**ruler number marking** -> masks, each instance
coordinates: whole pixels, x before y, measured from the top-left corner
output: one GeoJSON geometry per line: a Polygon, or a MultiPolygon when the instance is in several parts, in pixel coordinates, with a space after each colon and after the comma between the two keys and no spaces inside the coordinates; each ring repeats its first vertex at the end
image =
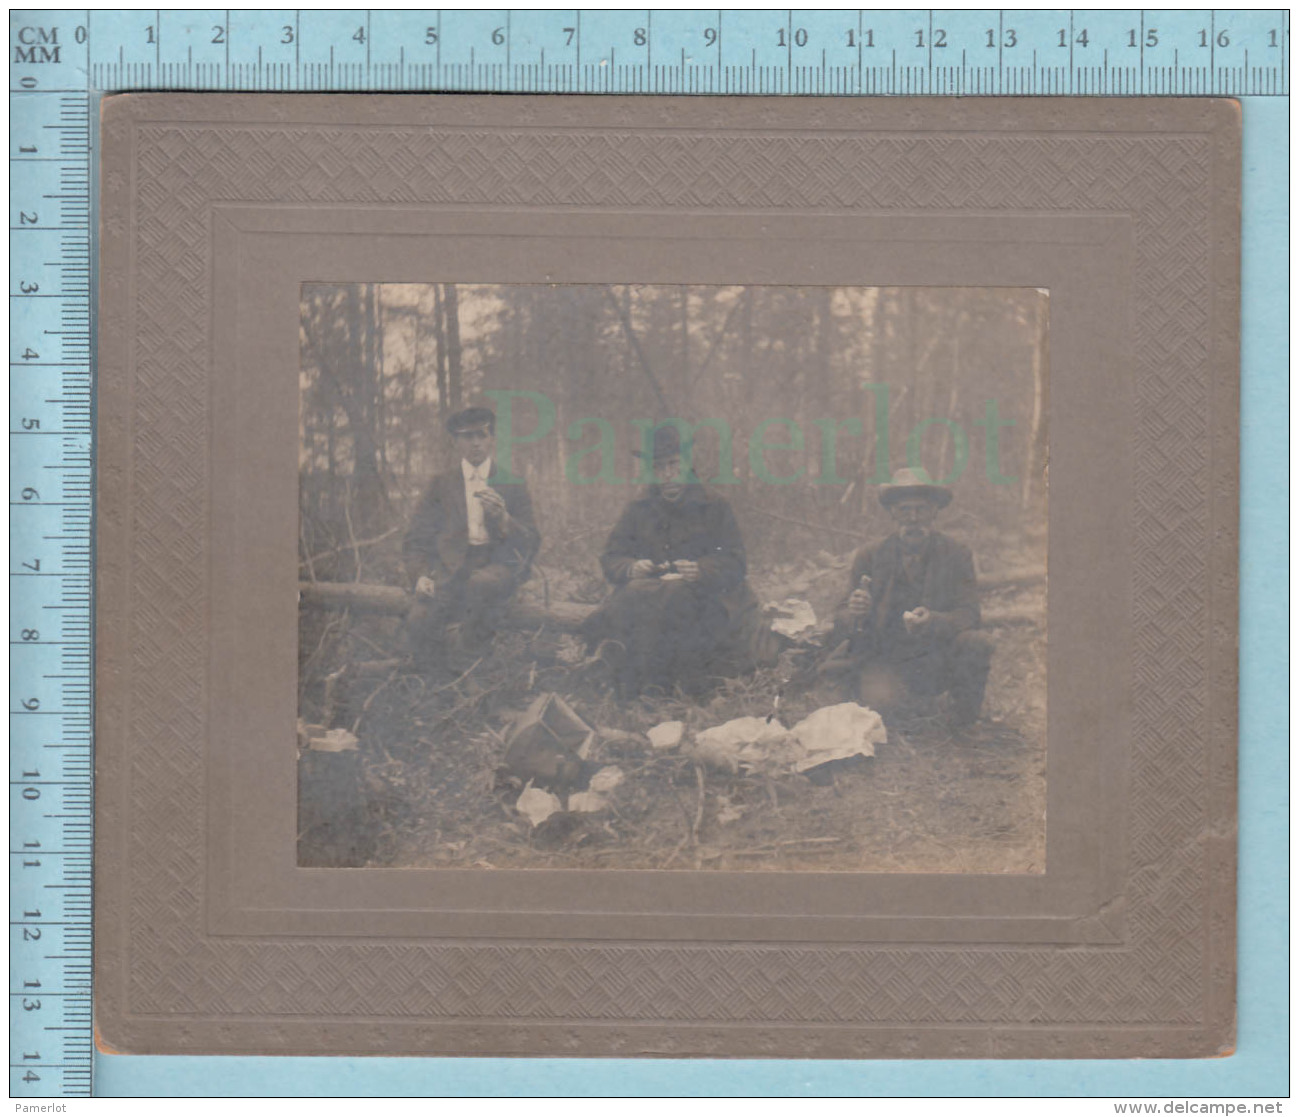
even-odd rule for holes
{"type": "MultiPolygon", "coordinates": [[[[226,88],[327,89],[347,85],[406,90],[442,87],[504,91],[532,89],[530,72],[545,74],[547,92],[605,91],[811,92],[804,84],[818,54],[825,73],[828,55],[846,60],[831,67],[823,92],[860,92],[939,92],[960,53],[960,82],[965,83],[965,56],[983,70],[982,85],[943,86],[941,91],[1018,94],[1041,92],[1288,94],[1289,25],[1286,12],[1224,14],[1224,26],[1216,25],[1216,9],[1201,29],[1194,18],[1173,29],[1163,18],[1148,26],[1141,10],[1137,26],[1071,10],[1058,34],[1049,21],[1035,29],[1002,11],[986,10],[964,27],[932,10],[922,27],[907,20],[893,26],[866,10],[831,17],[787,12],[784,26],[772,26],[779,17],[718,10],[688,24],[671,12],[629,12],[603,37],[596,30],[603,15],[576,10],[547,23],[552,48],[561,46],[570,62],[552,65],[549,51],[532,42],[507,9],[490,22],[445,29],[439,9],[393,36],[392,13],[366,9],[360,26],[350,18],[312,10],[304,33],[299,9],[268,17],[251,44],[229,11],[214,11],[185,37],[162,20],[162,11],[145,9],[111,45],[92,14],[68,28],[33,29],[13,60],[11,109],[20,126],[11,149],[11,171],[17,178],[10,221],[18,236],[10,297],[30,300],[20,304],[31,341],[57,336],[61,350],[13,340],[11,368],[22,370],[16,378],[11,454],[35,468],[58,469],[65,488],[50,490],[48,481],[14,490],[13,507],[64,509],[51,515],[78,516],[90,471],[84,441],[51,444],[32,435],[89,436],[89,394],[72,377],[88,376],[90,227],[89,166],[91,84],[102,89],[170,87],[188,73],[189,51],[225,58],[201,84],[226,88]],[[323,25],[340,58],[366,56],[351,66],[347,79],[324,76],[316,31],[323,25]],[[1127,64],[1116,66],[1117,48],[1135,50],[1127,64]],[[1256,46],[1256,58],[1236,62],[1245,44],[1256,46]],[[1218,50],[1233,52],[1230,63],[1217,72],[1218,50]],[[724,56],[730,42],[745,43],[735,59],[724,56]],[[486,51],[505,60],[506,72],[483,58],[486,51]],[[470,59],[468,67],[451,53],[443,66],[443,46],[470,59]],[[37,458],[41,447],[58,448],[57,457],[37,458]],[[1087,76],[1100,71],[1104,60],[1112,69],[1103,79],[1087,76]],[[786,79],[769,63],[774,49],[786,79]],[[746,35],[760,44],[751,57],[746,35]],[[48,245],[44,237],[61,236],[61,245],[48,245]],[[54,43],[62,42],[64,57],[55,56],[54,43]],[[68,80],[42,76],[67,72],[68,80]],[[615,65],[616,49],[628,54],[615,65]],[[475,46],[482,65],[471,63],[475,46]],[[38,63],[65,63],[31,70],[38,63]],[[73,54],[69,40],[86,54],[73,54]]],[[[89,798],[80,781],[41,780],[37,764],[15,762],[17,811],[29,804],[34,817],[63,819],[76,835],[45,847],[34,837],[11,844],[27,888],[84,889],[82,861],[89,857],[89,798]]],[[[26,1044],[15,1038],[13,1078],[36,1089],[90,1089],[89,1029],[77,1019],[54,1019],[37,994],[58,998],[73,986],[29,975],[15,994],[33,1028],[26,1044]],[[60,1063],[35,1036],[35,1028],[64,1032],[76,1051],[60,1063]],[[57,1067],[53,1083],[41,1083],[38,1070],[57,1067]]],[[[15,647],[83,646],[60,636],[90,628],[87,574],[89,528],[74,520],[61,530],[45,525],[34,534],[59,541],[60,554],[22,557],[11,578],[58,579],[20,583],[34,595],[54,589],[52,599],[32,598],[43,609],[61,609],[62,631],[18,626],[15,647]]],[[[89,750],[82,724],[89,708],[89,673],[64,665],[65,675],[47,675],[48,664],[33,669],[30,683],[17,674],[11,684],[11,712],[35,726],[56,718],[58,743],[39,747],[89,750]],[[42,688],[62,686],[62,699],[42,688]]],[[[48,963],[80,975],[85,963],[79,945],[67,954],[43,954],[48,963]]],[[[40,920],[47,904],[15,890],[14,908],[26,920],[40,920]]],[[[50,950],[40,926],[25,925],[22,939],[50,950]]],[[[79,935],[89,931],[89,916],[55,924],[79,935]]]]}

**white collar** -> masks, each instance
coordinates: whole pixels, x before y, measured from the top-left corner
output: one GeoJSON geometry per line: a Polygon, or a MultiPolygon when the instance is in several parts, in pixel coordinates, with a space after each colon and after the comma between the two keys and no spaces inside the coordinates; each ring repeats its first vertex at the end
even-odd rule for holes
{"type": "Polygon", "coordinates": [[[485,481],[490,475],[494,460],[489,456],[480,466],[474,466],[465,459],[461,461],[463,478],[467,482],[471,480],[476,476],[485,481]]]}

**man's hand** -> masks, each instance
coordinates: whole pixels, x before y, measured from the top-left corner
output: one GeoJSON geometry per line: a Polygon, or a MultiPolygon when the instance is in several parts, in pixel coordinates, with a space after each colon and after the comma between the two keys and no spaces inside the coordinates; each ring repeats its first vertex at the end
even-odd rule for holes
{"type": "Polygon", "coordinates": [[[418,578],[415,585],[414,591],[417,596],[431,598],[435,595],[435,582],[433,578],[426,575],[418,578]]]}
{"type": "Polygon", "coordinates": [[[859,617],[867,615],[872,607],[873,600],[869,591],[863,588],[852,591],[847,604],[847,611],[850,616],[859,617]]]}
{"type": "Polygon", "coordinates": [[[696,582],[700,580],[701,574],[701,570],[698,562],[687,560],[675,560],[673,565],[677,573],[679,573],[686,582],[696,582]]]}
{"type": "Polygon", "coordinates": [[[486,488],[477,491],[474,495],[482,504],[485,518],[497,527],[502,527],[509,517],[504,499],[495,489],[486,488]]]}
{"type": "Polygon", "coordinates": [[[631,567],[629,573],[629,579],[646,579],[654,576],[655,570],[655,564],[652,560],[642,559],[634,562],[631,567]]]}
{"type": "Polygon", "coordinates": [[[904,613],[903,618],[904,624],[908,632],[922,631],[930,625],[933,616],[927,607],[920,606],[913,610],[904,613]]]}

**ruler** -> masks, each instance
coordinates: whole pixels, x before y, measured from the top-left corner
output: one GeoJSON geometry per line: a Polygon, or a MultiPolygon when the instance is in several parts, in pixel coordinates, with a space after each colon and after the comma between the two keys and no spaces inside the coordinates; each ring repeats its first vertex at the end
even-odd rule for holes
{"type": "Polygon", "coordinates": [[[1289,93],[1289,10],[922,10],[762,11],[544,10],[73,10],[10,11],[10,178],[11,836],[11,1097],[72,1096],[91,1092],[91,844],[92,340],[93,304],[92,123],[98,95],[115,90],[466,91],[735,94],[1193,95],[1283,97],[1289,93]]]}
{"type": "Polygon", "coordinates": [[[10,968],[10,1096],[69,1096],[90,1093],[91,1038],[91,343],[90,96],[82,92],[21,91],[11,94],[10,177],[10,968]]]}
{"type": "Polygon", "coordinates": [[[29,89],[416,90],[749,94],[1168,95],[1288,96],[1289,10],[846,10],[830,11],[476,10],[136,10],[11,12],[11,73],[29,89]]]}

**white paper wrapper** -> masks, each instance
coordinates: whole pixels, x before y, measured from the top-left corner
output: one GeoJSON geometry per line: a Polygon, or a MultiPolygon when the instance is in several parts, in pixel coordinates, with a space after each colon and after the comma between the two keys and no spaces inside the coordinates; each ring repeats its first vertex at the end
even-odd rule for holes
{"type": "Polygon", "coordinates": [[[557,796],[540,788],[527,787],[516,803],[516,809],[528,819],[531,825],[535,827],[563,808],[557,796]]]}
{"type": "Polygon", "coordinates": [[[805,600],[791,597],[777,603],[769,603],[765,609],[774,616],[770,626],[775,632],[793,639],[815,628],[817,624],[817,618],[811,604],[805,600]]]}
{"type": "Polygon", "coordinates": [[[818,709],[794,726],[791,733],[804,755],[793,764],[794,770],[800,772],[830,761],[859,755],[870,757],[875,755],[875,745],[886,743],[887,733],[882,718],[875,710],[855,703],[843,703],[818,709]]]}
{"type": "Polygon", "coordinates": [[[675,748],[680,744],[684,733],[685,726],[683,721],[669,721],[660,724],[649,730],[647,735],[654,750],[667,750],[675,748]]]}

